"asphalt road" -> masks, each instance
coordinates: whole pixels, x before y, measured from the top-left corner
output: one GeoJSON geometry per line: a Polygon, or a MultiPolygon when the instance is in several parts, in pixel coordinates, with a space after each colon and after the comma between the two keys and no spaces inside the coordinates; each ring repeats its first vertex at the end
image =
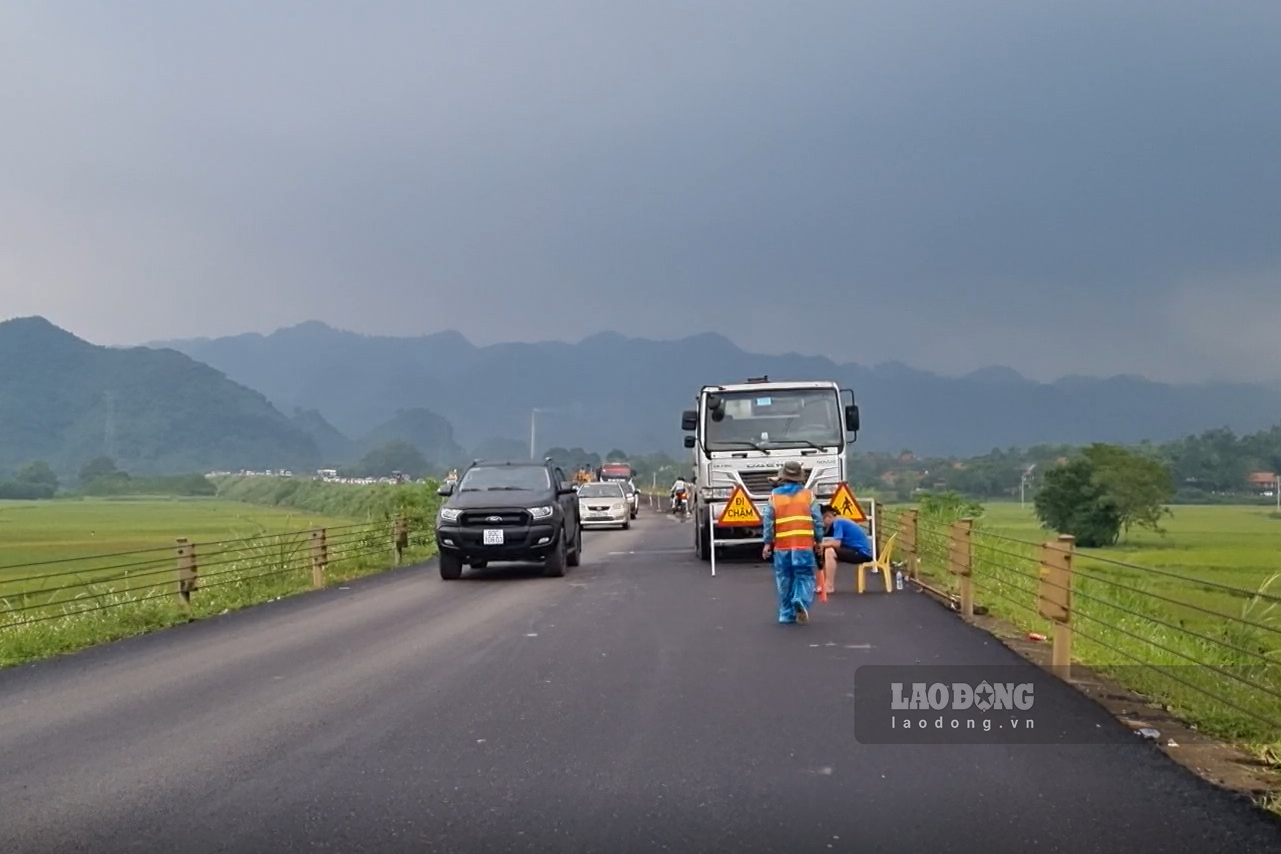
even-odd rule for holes
{"type": "Polygon", "coordinates": [[[768,568],[722,565],[715,580],[692,553],[689,527],[645,513],[632,531],[587,534],[584,564],[559,580],[498,566],[444,583],[430,564],[0,674],[0,852],[428,851],[439,852],[988,852],[1169,852],[1242,854],[1281,850],[1278,825],[1193,777],[1066,688],[1051,700],[1083,724],[1116,730],[1110,745],[877,745],[853,740],[854,668],[863,663],[1016,663],[1014,654],[919,594],[838,594],[805,626],[778,626],[768,568]]]}

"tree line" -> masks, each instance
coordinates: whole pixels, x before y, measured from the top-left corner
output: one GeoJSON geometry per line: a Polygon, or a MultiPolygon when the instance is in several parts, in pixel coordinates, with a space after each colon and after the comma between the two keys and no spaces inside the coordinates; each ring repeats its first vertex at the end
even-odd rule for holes
{"type": "MultiPolygon", "coordinates": [[[[980,498],[1004,498],[1034,495],[1043,486],[1046,475],[1061,464],[1081,457],[1086,449],[1072,445],[1046,444],[1024,449],[993,449],[989,454],[963,459],[935,457],[919,457],[906,448],[897,454],[854,454],[850,456],[851,479],[860,484],[874,486],[906,502],[920,490],[949,491],[980,498]]],[[[1163,443],[1144,441],[1126,448],[1135,455],[1159,463],[1169,471],[1173,489],[1171,503],[1212,503],[1216,501],[1238,501],[1257,492],[1249,477],[1254,472],[1281,473],[1281,424],[1264,431],[1239,436],[1225,427],[1163,443]]]]}
{"type": "MultiPolygon", "coordinates": [[[[134,477],[119,468],[111,458],[102,456],[85,463],[79,470],[75,490],[78,494],[92,496],[153,495],[196,496],[213,496],[216,492],[215,486],[201,473],[134,477]]],[[[10,479],[0,480],[0,499],[17,500],[45,500],[54,498],[64,486],[49,463],[43,460],[36,460],[20,468],[10,479]]]]}

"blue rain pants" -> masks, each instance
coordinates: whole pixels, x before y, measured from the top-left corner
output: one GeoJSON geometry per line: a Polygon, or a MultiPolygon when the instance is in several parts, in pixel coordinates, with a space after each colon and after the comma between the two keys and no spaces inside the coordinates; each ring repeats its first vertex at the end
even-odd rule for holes
{"type": "Polygon", "coordinates": [[[773,551],[772,559],[778,597],[778,622],[783,623],[796,623],[796,607],[798,603],[807,611],[811,612],[816,590],[816,557],[814,551],[810,549],[784,551],[773,551]]]}

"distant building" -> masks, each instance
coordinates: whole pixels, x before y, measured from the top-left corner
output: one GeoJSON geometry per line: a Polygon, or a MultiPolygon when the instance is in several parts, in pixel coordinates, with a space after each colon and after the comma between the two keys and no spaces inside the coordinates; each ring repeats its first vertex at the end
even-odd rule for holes
{"type": "Polygon", "coordinates": [[[1251,489],[1256,492],[1261,493],[1265,493],[1270,495],[1277,485],[1277,474],[1273,472],[1253,472],[1248,475],[1248,481],[1251,489]]]}

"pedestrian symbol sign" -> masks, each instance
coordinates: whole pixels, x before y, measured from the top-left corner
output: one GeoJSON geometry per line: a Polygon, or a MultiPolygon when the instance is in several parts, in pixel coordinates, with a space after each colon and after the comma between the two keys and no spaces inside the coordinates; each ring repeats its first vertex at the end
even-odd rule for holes
{"type": "Polygon", "coordinates": [[[728,501],[724,510],[717,521],[717,525],[730,527],[737,526],[752,526],[764,524],[757,509],[741,486],[736,486],[728,501]]]}
{"type": "Polygon", "coordinates": [[[839,515],[857,523],[867,522],[867,516],[852,491],[846,483],[841,483],[830,501],[831,506],[839,515]]]}

